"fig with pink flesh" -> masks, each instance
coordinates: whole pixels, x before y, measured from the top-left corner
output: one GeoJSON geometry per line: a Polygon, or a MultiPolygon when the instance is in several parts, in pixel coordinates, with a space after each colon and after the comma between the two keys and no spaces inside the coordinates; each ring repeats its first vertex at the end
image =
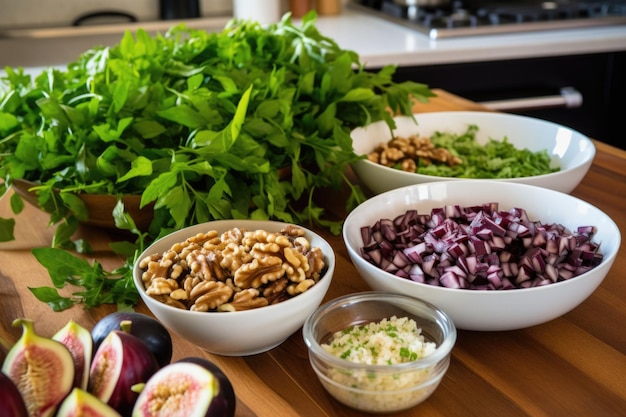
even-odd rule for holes
{"type": "Polygon", "coordinates": [[[3,363],[2,372],[8,376],[16,386],[21,394],[30,416],[45,417],[54,415],[59,404],[71,390],[74,382],[74,361],[68,349],[60,342],[40,336],[35,332],[33,322],[27,319],[18,319],[13,322],[14,326],[23,326],[23,332],[20,338],[10,349],[3,363]]]}
{"type": "Polygon", "coordinates": [[[129,332],[143,341],[152,352],[160,366],[168,364],[171,360],[173,349],[171,335],[161,322],[150,316],[137,312],[119,311],[110,314],[99,320],[93,328],[91,333],[94,343],[94,348],[97,349],[100,344],[111,330],[120,330],[123,322],[131,322],[129,332]]]}
{"type": "Polygon", "coordinates": [[[65,345],[71,353],[74,360],[75,370],[75,375],[74,386],[86,390],[88,385],[89,372],[93,350],[93,343],[90,331],[70,319],[67,324],[54,335],[52,337],[53,340],[57,340],[65,345]]]}
{"type": "Polygon", "coordinates": [[[55,417],[121,417],[121,415],[114,409],[100,400],[89,392],[79,388],[74,388],[71,393],[67,396],[61,404],[55,417]]]}
{"type": "Polygon", "coordinates": [[[154,417],[158,416],[179,417],[231,417],[235,416],[236,399],[233,388],[229,380],[219,367],[204,358],[185,358],[162,368],[150,378],[143,388],[134,406],[132,417],[154,417]]]}
{"type": "Polygon", "coordinates": [[[91,364],[88,391],[104,402],[115,409],[123,416],[129,416],[138,395],[132,388],[134,385],[144,383],[160,368],[149,348],[138,338],[126,332],[119,330],[112,330],[102,342],[96,351],[91,364]]]}
{"type": "Polygon", "coordinates": [[[25,402],[15,384],[8,376],[1,372],[0,373],[0,398],[3,398],[0,402],[0,417],[28,417],[28,413],[25,402]]]}

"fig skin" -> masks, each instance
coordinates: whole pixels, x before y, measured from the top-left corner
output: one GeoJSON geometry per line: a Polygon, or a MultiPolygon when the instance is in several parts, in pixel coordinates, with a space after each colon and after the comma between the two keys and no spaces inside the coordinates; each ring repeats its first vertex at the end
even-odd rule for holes
{"type": "Polygon", "coordinates": [[[0,403],[0,417],[28,417],[28,412],[23,398],[16,385],[8,376],[1,372],[0,373],[0,397],[2,400],[0,403]]]}
{"type": "Polygon", "coordinates": [[[173,348],[171,335],[162,323],[150,316],[141,313],[129,311],[119,311],[109,314],[98,321],[91,331],[91,333],[94,345],[94,349],[97,349],[106,336],[113,330],[120,330],[123,322],[130,321],[130,333],[143,341],[155,357],[160,367],[164,366],[170,363],[172,356],[173,348]]]}
{"type": "Polygon", "coordinates": [[[52,339],[63,343],[69,350],[74,360],[75,370],[74,386],[86,390],[88,385],[89,372],[93,350],[93,343],[91,333],[85,328],[81,326],[73,320],[70,319],[67,324],[51,337],[52,339]]]}
{"type": "Polygon", "coordinates": [[[66,346],[59,342],[52,339],[40,336],[35,332],[33,322],[27,319],[16,319],[12,325],[16,327],[22,325],[23,329],[22,336],[10,349],[3,363],[2,372],[12,380],[20,393],[26,405],[29,416],[44,417],[53,416],[58,406],[72,388],[74,380],[74,362],[72,356],[66,346]]]}
{"type": "Polygon", "coordinates": [[[133,335],[120,330],[113,330],[107,335],[98,348],[93,358],[90,370],[88,391],[101,400],[116,410],[123,416],[130,416],[134,404],[139,394],[131,389],[134,385],[145,383],[159,368],[158,362],[143,341],[133,335]]]}
{"type": "Polygon", "coordinates": [[[144,386],[134,406],[132,417],[152,417],[164,415],[174,417],[234,417],[235,413],[236,399],[231,383],[219,367],[206,359],[190,357],[175,362],[160,369],[144,386]]]}
{"type": "Polygon", "coordinates": [[[214,363],[204,358],[198,357],[188,357],[180,360],[177,362],[188,362],[198,364],[213,374],[219,383],[219,392],[218,396],[214,398],[208,411],[207,416],[216,417],[232,417],[235,415],[236,403],[236,396],[232,384],[224,372],[214,363]]]}

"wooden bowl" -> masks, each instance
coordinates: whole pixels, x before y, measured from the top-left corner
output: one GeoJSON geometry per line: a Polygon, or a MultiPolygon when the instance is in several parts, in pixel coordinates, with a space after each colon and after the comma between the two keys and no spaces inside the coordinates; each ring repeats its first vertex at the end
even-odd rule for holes
{"type": "MultiPolygon", "coordinates": [[[[94,226],[113,229],[116,228],[112,212],[117,202],[117,197],[113,195],[81,193],[77,195],[84,203],[88,212],[88,219],[80,223],[94,226]]],[[[123,202],[126,210],[131,216],[140,230],[147,230],[153,218],[153,209],[151,205],[147,207],[140,208],[141,195],[127,195],[122,197],[123,202]]],[[[31,189],[39,184],[30,181],[19,179],[15,179],[12,183],[13,190],[30,204],[39,208],[36,192],[31,189]]]]}

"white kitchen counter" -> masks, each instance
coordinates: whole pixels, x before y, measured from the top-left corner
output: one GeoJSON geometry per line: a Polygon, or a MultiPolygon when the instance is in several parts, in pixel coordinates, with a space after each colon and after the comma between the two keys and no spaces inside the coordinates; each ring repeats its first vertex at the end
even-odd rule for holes
{"type": "MultiPolygon", "coordinates": [[[[489,35],[431,40],[426,34],[347,7],[339,16],[319,16],[316,25],[321,33],[333,39],[343,48],[357,52],[366,66],[372,68],[390,64],[402,66],[413,66],[553,56],[618,51],[626,50],[626,25],[608,27],[556,30],[527,33],[489,35]]],[[[122,34],[108,34],[59,38],[41,37],[0,38],[0,68],[7,66],[35,67],[66,64],[86,49],[97,44],[110,44],[118,42],[122,34]]],[[[192,26],[215,31],[215,21],[198,19],[192,26]]],[[[161,25],[172,23],[160,22],[161,25]]]]}
{"type": "Polygon", "coordinates": [[[353,50],[359,54],[363,63],[370,68],[392,63],[402,66],[413,66],[496,60],[619,51],[626,51],[626,25],[612,26],[608,27],[542,31],[531,33],[503,34],[432,40],[427,35],[412,29],[366,14],[348,9],[341,15],[334,17],[319,17],[316,25],[320,32],[336,40],[342,48],[353,50]]]}

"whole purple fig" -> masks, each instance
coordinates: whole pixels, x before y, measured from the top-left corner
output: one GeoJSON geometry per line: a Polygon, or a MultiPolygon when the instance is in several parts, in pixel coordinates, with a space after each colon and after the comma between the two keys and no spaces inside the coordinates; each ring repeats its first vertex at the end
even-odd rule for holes
{"type": "Polygon", "coordinates": [[[120,330],[123,323],[130,322],[128,332],[142,340],[148,347],[155,357],[160,366],[164,366],[170,362],[173,349],[171,335],[161,322],[148,315],[132,311],[117,311],[106,316],[99,320],[91,330],[91,334],[94,344],[94,349],[98,348],[100,344],[112,330],[120,330]]]}

